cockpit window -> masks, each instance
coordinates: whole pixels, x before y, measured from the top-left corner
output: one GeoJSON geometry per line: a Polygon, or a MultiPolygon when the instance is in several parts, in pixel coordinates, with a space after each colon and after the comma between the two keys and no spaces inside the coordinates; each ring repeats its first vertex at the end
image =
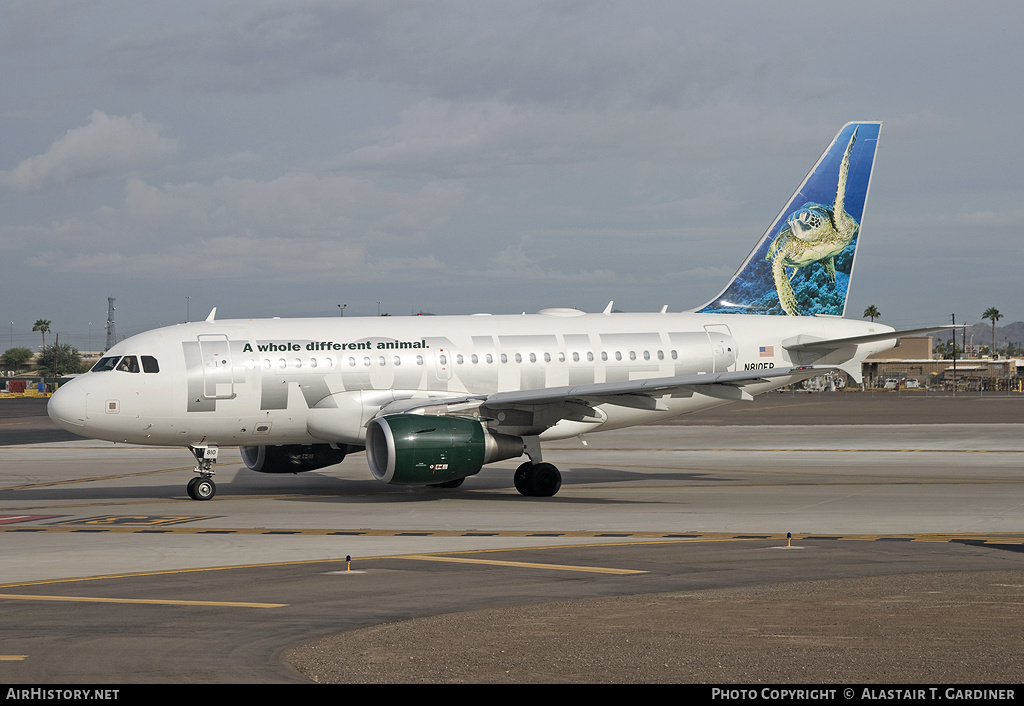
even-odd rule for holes
{"type": "Polygon", "coordinates": [[[120,359],[120,356],[113,356],[111,357],[103,357],[95,364],[91,370],[92,372],[96,372],[113,370],[120,359]]]}
{"type": "Polygon", "coordinates": [[[119,364],[117,365],[116,370],[125,372],[136,373],[140,372],[137,356],[124,356],[119,364]]]}
{"type": "Polygon", "coordinates": [[[159,365],[157,359],[152,356],[142,355],[144,356],[110,356],[102,358],[92,367],[91,372],[98,372],[114,370],[133,373],[145,372],[146,373],[159,373],[159,365]],[[141,371],[140,368],[140,358],[141,360],[141,371]]]}

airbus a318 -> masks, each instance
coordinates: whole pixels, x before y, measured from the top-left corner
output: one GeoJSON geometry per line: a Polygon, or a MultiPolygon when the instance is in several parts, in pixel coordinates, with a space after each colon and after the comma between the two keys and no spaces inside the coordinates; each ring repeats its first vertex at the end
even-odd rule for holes
{"type": "Polygon", "coordinates": [[[190,497],[204,501],[215,496],[214,467],[220,447],[238,446],[248,469],[269,473],[295,473],[328,467],[364,449],[372,476],[386,483],[456,487],[487,464],[527,455],[514,474],[514,485],[524,496],[552,496],[560,489],[561,473],[542,458],[543,442],[653,422],[738,401],[839,368],[859,381],[864,357],[895,346],[897,337],[922,330],[896,332],[884,324],[842,319],[876,152],[880,122],[857,122],[844,126],[722,292],[709,303],[690,312],[624,313],[589,313],[569,308],[546,309],[532,315],[216,320],[215,309],[205,321],[166,327],[133,336],[112,347],[90,371],[61,386],[49,400],[48,413],[60,427],[86,437],[125,443],[188,447],[197,459],[196,475],[187,486],[190,497]]]}

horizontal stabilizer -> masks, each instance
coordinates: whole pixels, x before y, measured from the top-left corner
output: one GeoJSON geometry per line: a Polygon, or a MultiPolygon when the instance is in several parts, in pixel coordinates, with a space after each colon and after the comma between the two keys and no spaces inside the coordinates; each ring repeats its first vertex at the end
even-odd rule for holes
{"type": "Polygon", "coordinates": [[[783,342],[783,347],[789,351],[804,351],[834,349],[847,345],[854,345],[889,340],[895,340],[907,336],[914,336],[926,333],[957,328],[964,328],[964,326],[945,325],[922,328],[862,335],[842,338],[814,340],[802,335],[797,337],[791,342],[783,342]]]}

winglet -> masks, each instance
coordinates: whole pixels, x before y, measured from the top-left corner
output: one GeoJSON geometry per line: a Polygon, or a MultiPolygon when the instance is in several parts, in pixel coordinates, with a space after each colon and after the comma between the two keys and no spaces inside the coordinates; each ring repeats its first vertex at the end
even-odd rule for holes
{"type": "Polygon", "coordinates": [[[210,323],[214,322],[215,316],[217,309],[215,306],[211,311],[207,318],[204,320],[209,323],[210,323]]]}

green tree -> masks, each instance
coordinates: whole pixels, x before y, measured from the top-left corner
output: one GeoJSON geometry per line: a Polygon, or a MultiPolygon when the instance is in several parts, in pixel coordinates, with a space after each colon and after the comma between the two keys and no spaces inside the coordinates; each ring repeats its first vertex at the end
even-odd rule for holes
{"type": "Polygon", "coordinates": [[[951,340],[946,342],[940,341],[934,346],[934,353],[941,359],[952,359],[955,354],[958,359],[963,357],[963,348],[953,340],[951,340]]]}
{"type": "Polygon", "coordinates": [[[2,363],[6,369],[17,371],[31,361],[34,356],[34,352],[29,348],[25,347],[15,347],[9,349],[2,354],[2,363]]]}
{"type": "Polygon", "coordinates": [[[38,331],[42,333],[42,338],[43,348],[47,347],[46,346],[45,341],[45,333],[50,331],[51,320],[39,319],[35,323],[31,331],[38,331]]]}
{"type": "Polygon", "coordinates": [[[47,377],[56,377],[83,372],[83,364],[82,357],[78,349],[68,344],[55,344],[44,348],[40,354],[37,369],[40,375],[47,377]]]}
{"type": "Polygon", "coordinates": [[[991,351],[994,353],[996,349],[995,342],[995,334],[996,322],[1003,317],[997,309],[991,306],[983,315],[983,319],[990,319],[992,322],[992,344],[991,351]]]}
{"type": "Polygon", "coordinates": [[[864,318],[870,317],[872,324],[876,318],[880,318],[880,313],[875,305],[871,305],[865,309],[863,315],[864,318]]]}

